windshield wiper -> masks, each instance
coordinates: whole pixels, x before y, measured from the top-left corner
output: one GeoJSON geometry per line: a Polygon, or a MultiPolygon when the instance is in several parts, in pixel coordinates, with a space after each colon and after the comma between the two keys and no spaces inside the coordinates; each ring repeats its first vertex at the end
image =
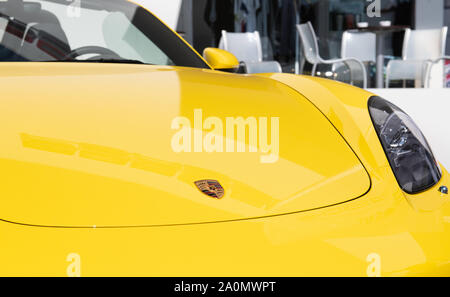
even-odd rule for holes
{"type": "Polygon", "coordinates": [[[85,60],[69,59],[59,60],[41,61],[38,62],[62,62],[87,63],[108,63],[129,64],[138,64],[153,65],[155,64],[145,63],[143,62],[138,60],[126,59],[112,59],[101,58],[97,59],[91,59],[85,60]]]}
{"type": "Polygon", "coordinates": [[[138,60],[126,59],[116,59],[98,58],[100,59],[83,60],[78,62],[83,62],[102,63],[115,63],[132,64],[147,64],[143,62],[138,60]]]}

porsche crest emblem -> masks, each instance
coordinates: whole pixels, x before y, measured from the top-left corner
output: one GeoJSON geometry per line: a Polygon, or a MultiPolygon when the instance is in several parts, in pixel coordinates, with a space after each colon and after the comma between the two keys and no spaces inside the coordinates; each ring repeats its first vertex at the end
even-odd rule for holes
{"type": "Polygon", "coordinates": [[[196,181],[195,184],[201,192],[213,198],[220,199],[224,196],[224,190],[223,188],[218,181],[214,180],[199,180],[201,181],[196,181]]]}

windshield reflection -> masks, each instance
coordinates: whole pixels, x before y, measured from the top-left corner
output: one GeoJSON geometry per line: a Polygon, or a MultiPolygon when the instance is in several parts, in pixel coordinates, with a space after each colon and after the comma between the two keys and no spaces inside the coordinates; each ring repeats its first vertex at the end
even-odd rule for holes
{"type": "Polygon", "coordinates": [[[31,61],[36,62],[90,62],[144,64],[209,68],[199,55],[154,16],[143,8],[124,0],[81,0],[79,9],[74,13],[73,2],[64,0],[7,0],[0,3],[0,61],[5,62],[31,61]]]}

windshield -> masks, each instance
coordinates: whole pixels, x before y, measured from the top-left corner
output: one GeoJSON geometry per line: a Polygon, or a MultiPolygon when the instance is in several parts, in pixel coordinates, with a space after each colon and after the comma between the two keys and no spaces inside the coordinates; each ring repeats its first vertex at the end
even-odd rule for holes
{"type": "Polygon", "coordinates": [[[155,17],[145,9],[130,2],[122,0],[0,0],[0,61],[5,62],[19,61],[42,62],[112,62],[184,66],[189,67],[208,68],[207,64],[187,45],[155,17]]]}

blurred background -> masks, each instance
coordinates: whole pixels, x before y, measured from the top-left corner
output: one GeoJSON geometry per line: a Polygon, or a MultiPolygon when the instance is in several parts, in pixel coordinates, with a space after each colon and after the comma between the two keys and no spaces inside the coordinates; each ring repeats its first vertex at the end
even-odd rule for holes
{"type": "MultiPolygon", "coordinates": [[[[313,74],[313,64],[305,57],[304,43],[296,25],[310,22],[317,38],[319,56],[324,60],[343,58],[343,36],[345,32],[356,32],[366,28],[364,32],[379,33],[374,30],[382,24],[393,29],[382,34],[383,42],[374,43],[372,47],[374,58],[368,58],[363,62],[366,67],[368,87],[380,87],[381,80],[386,88],[386,69],[390,60],[401,60],[404,55],[404,38],[406,29],[417,31],[442,28],[450,24],[450,0],[270,0],[138,0],[138,2],[148,8],[179,33],[200,53],[207,47],[219,47],[224,31],[231,33],[258,32],[260,40],[263,61],[278,61],[283,72],[310,74],[328,77],[350,83],[352,69],[347,69],[331,64],[318,65],[313,74]],[[383,53],[384,67],[377,80],[376,50],[378,45],[383,47],[377,53],[383,53]]],[[[450,78],[446,82],[445,58],[434,63],[427,83],[424,78],[404,79],[391,79],[389,87],[423,87],[428,84],[438,86],[450,84],[450,78]]],[[[450,54],[450,38],[445,38],[444,52],[428,57],[433,60],[450,54]]],[[[426,76],[426,69],[419,75],[426,76]]],[[[409,70],[417,75],[417,70],[409,70]]],[[[349,47],[356,47],[350,43],[349,47]]],[[[427,46],[425,41],[422,46],[427,46]]]]}

